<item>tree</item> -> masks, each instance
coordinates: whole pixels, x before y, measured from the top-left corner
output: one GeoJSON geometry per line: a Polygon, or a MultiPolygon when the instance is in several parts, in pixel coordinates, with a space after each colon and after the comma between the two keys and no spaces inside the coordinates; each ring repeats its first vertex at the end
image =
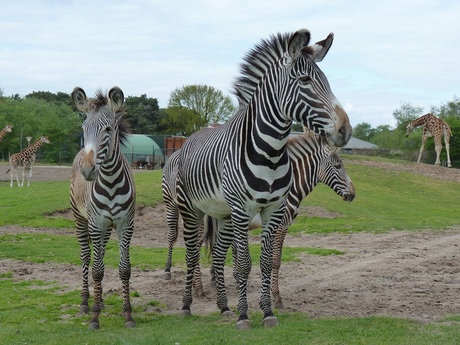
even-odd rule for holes
{"type": "Polygon", "coordinates": [[[233,114],[235,107],[230,97],[225,95],[219,90],[213,87],[205,85],[186,85],[171,92],[168,106],[169,108],[178,107],[184,107],[191,110],[201,118],[199,122],[206,126],[213,123],[223,123],[233,114]]]}
{"type": "Polygon", "coordinates": [[[401,130],[405,129],[408,123],[409,122],[423,115],[423,107],[413,106],[409,103],[403,103],[400,108],[395,110],[393,113],[393,117],[396,119],[397,123],[397,128],[401,130]]]}
{"type": "Polygon", "coordinates": [[[375,130],[373,130],[370,124],[365,122],[358,124],[353,128],[353,136],[359,139],[367,141],[371,141],[372,138],[375,133],[375,130]]]}
{"type": "Polygon", "coordinates": [[[187,136],[206,126],[201,117],[193,111],[187,108],[183,107],[179,107],[169,107],[166,109],[164,109],[165,115],[166,115],[163,120],[164,133],[172,134],[177,135],[187,136]]]}
{"type": "Polygon", "coordinates": [[[158,104],[158,100],[155,98],[149,98],[145,93],[140,96],[128,96],[125,100],[125,106],[126,118],[130,125],[132,133],[137,134],[150,134],[163,132],[160,124],[164,115],[160,110],[158,104]]]}

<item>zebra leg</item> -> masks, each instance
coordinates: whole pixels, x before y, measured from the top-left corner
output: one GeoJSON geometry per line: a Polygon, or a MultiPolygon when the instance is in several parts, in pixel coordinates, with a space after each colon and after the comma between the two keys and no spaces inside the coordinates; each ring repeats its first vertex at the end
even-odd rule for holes
{"type": "Polygon", "coordinates": [[[264,314],[263,323],[265,327],[273,327],[279,325],[277,318],[275,317],[271,308],[270,290],[271,284],[271,280],[273,257],[273,243],[275,231],[273,224],[269,224],[266,231],[262,230],[261,243],[261,255],[260,260],[261,278],[261,295],[259,304],[264,314]]]}
{"type": "Polygon", "coordinates": [[[272,282],[272,294],[274,298],[275,302],[275,307],[279,309],[283,309],[284,307],[280,294],[279,287],[279,271],[281,264],[282,253],[282,249],[284,241],[287,231],[287,227],[281,225],[277,230],[275,235],[273,249],[272,282]]]}
{"type": "Polygon", "coordinates": [[[224,266],[228,249],[233,241],[233,235],[232,226],[230,221],[219,221],[219,228],[212,251],[212,260],[213,270],[215,275],[217,295],[217,304],[222,316],[229,316],[234,314],[229,310],[225,289],[224,266]]]}
{"type": "Polygon", "coordinates": [[[167,204],[167,221],[169,229],[168,238],[168,253],[165,270],[163,275],[163,279],[167,280],[171,279],[172,255],[174,245],[177,240],[178,234],[178,228],[179,214],[177,206],[170,207],[169,208],[167,204]]]}
{"type": "Polygon", "coordinates": [[[122,282],[123,294],[123,310],[125,317],[125,327],[132,328],[136,326],[136,324],[132,316],[132,309],[130,301],[130,285],[131,269],[129,249],[131,239],[133,231],[132,227],[123,231],[123,235],[119,237],[120,258],[119,269],[119,275],[122,282]]]}
{"type": "Polygon", "coordinates": [[[93,255],[92,276],[94,284],[94,299],[92,311],[93,315],[91,320],[89,324],[89,329],[95,330],[99,328],[99,316],[101,312],[102,308],[102,281],[104,276],[105,266],[104,268],[103,257],[104,251],[103,242],[101,239],[91,235],[93,246],[93,255]]]}
{"type": "Polygon", "coordinates": [[[187,268],[186,279],[186,284],[185,289],[183,295],[183,305],[181,313],[185,316],[191,315],[191,305],[193,300],[192,293],[192,289],[194,272],[196,267],[199,263],[199,255],[200,253],[197,244],[199,235],[199,225],[201,220],[198,220],[194,218],[184,219],[184,239],[186,247],[186,264],[187,268]]]}
{"type": "MultiPolygon", "coordinates": [[[[195,295],[198,297],[203,297],[204,295],[200,265],[200,261],[195,268],[193,282],[193,287],[195,290],[195,295]]],[[[204,229],[204,222],[202,222],[200,226],[200,240],[198,241],[197,248],[198,252],[200,253],[204,240],[205,242],[204,229]]]]}
{"type": "Polygon", "coordinates": [[[89,267],[91,258],[91,254],[88,234],[86,220],[82,219],[76,219],[77,237],[79,242],[80,248],[80,256],[82,267],[82,286],[81,295],[80,314],[85,314],[89,312],[89,286],[88,281],[89,267]]]}
{"type": "Polygon", "coordinates": [[[235,231],[235,245],[237,250],[237,254],[235,263],[238,280],[238,300],[237,309],[239,313],[239,317],[236,325],[238,329],[250,329],[250,324],[248,316],[247,288],[249,275],[252,267],[251,257],[249,250],[247,230],[239,229],[235,231]]]}

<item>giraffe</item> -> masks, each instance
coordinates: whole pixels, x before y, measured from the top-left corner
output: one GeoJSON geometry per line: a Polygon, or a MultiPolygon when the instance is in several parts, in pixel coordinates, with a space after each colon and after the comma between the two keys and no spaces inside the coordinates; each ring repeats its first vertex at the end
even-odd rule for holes
{"type": "Polygon", "coordinates": [[[440,165],[440,155],[442,148],[442,137],[444,136],[445,147],[447,154],[447,162],[449,168],[451,165],[449,147],[449,143],[452,132],[447,122],[437,117],[431,113],[428,113],[409,123],[406,128],[406,136],[408,136],[416,127],[423,126],[422,145],[420,150],[418,159],[417,163],[420,163],[421,158],[426,142],[427,138],[433,136],[435,145],[436,157],[435,165],[440,165]]]}
{"type": "Polygon", "coordinates": [[[8,125],[0,131],[0,141],[4,138],[7,133],[12,131],[12,129],[13,125],[8,125]]]}
{"type": "Polygon", "coordinates": [[[22,187],[24,184],[24,178],[27,170],[29,172],[28,181],[28,186],[30,186],[30,179],[32,176],[32,166],[35,160],[37,152],[42,143],[50,143],[49,139],[45,136],[41,136],[37,141],[20,152],[12,155],[9,160],[10,164],[10,187],[13,187],[13,181],[15,175],[19,187],[22,187]],[[22,183],[20,183],[16,168],[23,165],[23,170],[22,183]]]}

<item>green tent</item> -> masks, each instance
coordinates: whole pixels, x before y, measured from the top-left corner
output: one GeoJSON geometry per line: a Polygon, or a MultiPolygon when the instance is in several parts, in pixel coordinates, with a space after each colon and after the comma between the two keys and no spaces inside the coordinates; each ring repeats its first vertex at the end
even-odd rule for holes
{"type": "Polygon", "coordinates": [[[128,138],[126,145],[121,145],[121,150],[124,155],[133,166],[137,163],[136,167],[140,168],[144,168],[145,164],[149,164],[149,168],[158,168],[163,160],[164,160],[162,151],[158,144],[152,139],[145,135],[139,134],[131,134],[128,138]]]}

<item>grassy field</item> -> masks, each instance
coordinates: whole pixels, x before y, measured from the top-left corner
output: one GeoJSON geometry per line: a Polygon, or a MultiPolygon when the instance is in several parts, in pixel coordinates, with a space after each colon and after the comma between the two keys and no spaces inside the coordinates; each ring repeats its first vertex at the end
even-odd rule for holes
{"type": "MultiPolygon", "coordinates": [[[[274,329],[262,329],[260,312],[252,314],[253,330],[238,333],[233,323],[221,318],[218,314],[184,319],[175,315],[163,315],[155,312],[156,300],[137,307],[134,311],[137,324],[135,329],[124,329],[119,313],[120,296],[108,294],[101,331],[93,332],[87,330],[88,316],[80,316],[78,312],[79,290],[63,293],[58,283],[43,281],[23,281],[14,279],[12,271],[0,275],[0,344],[279,344],[458,344],[460,337],[460,314],[428,323],[385,317],[349,318],[311,318],[302,313],[276,312],[281,326],[274,329]]],[[[292,233],[303,231],[323,233],[340,232],[383,232],[391,230],[407,230],[418,231],[424,229],[441,230],[460,224],[459,200],[460,184],[398,171],[383,171],[378,168],[361,165],[347,160],[346,167],[355,185],[357,195],[354,203],[345,203],[324,186],[319,185],[308,199],[308,205],[319,206],[342,216],[330,219],[300,216],[290,229],[292,233]]],[[[72,229],[74,224],[66,219],[45,216],[69,208],[69,185],[67,181],[57,182],[34,182],[30,188],[23,188],[19,194],[16,188],[10,189],[7,183],[0,184],[0,223],[37,227],[72,229]]],[[[47,261],[79,265],[78,248],[70,231],[68,236],[30,234],[0,235],[0,258],[42,263],[47,261]]],[[[161,171],[153,171],[135,175],[139,205],[154,206],[161,201],[161,171]]],[[[153,249],[133,247],[133,255],[139,259],[132,264],[142,268],[154,269],[163,266],[166,248],[153,249]],[[157,263],[141,258],[161,257],[157,263]]],[[[284,260],[295,260],[295,249],[286,249],[284,260]]],[[[184,261],[184,252],[179,247],[175,252],[175,262],[184,261]]],[[[116,243],[110,243],[108,250],[116,251],[116,243]]],[[[107,266],[116,267],[117,261],[107,261],[107,266]]],[[[337,254],[324,249],[319,255],[337,254]]]]}

